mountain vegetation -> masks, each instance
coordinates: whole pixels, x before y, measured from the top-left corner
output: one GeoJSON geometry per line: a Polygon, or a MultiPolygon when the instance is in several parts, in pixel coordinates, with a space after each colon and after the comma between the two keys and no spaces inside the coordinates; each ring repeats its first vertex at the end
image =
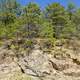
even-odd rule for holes
{"type": "MultiPolygon", "coordinates": [[[[56,71],[62,71],[64,66],[64,69],[68,68],[68,66],[70,66],[74,69],[73,65],[74,66],[80,67],[80,62],[77,57],[73,58],[74,57],[72,53],[76,53],[78,56],[78,54],[80,51],[80,12],[80,8],[78,8],[72,3],[70,3],[65,7],[59,3],[55,2],[48,5],[43,9],[37,4],[33,2],[33,1],[24,6],[20,5],[20,3],[16,0],[0,0],[0,50],[3,52],[0,52],[0,60],[7,61],[4,59],[8,58],[6,57],[11,58],[11,61],[15,61],[20,69],[21,69],[21,73],[19,73],[19,75],[23,75],[21,74],[26,72],[25,71],[22,67],[22,65],[24,66],[30,70],[31,70],[31,72],[36,74],[37,75],[32,74],[32,76],[36,76],[40,78],[40,80],[57,80],[55,79],[42,79],[43,74],[48,74],[49,76],[49,73],[44,71],[43,71],[43,67],[44,66],[49,66],[51,65],[48,65],[48,61],[53,67],[56,71]],[[71,59],[71,65],[67,60],[68,64],[67,65],[65,60],[65,64],[61,63],[60,60],[63,61],[64,58],[71,59]],[[39,65],[41,69],[40,68],[38,72],[37,70],[37,67],[33,67],[39,65]],[[42,61],[41,63],[42,65],[38,64],[37,65],[37,61],[42,61]],[[52,61],[53,60],[48,60],[52,57],[54,56],[55,59],[52,61]],[[21,65],[19,64],[21,60],[24,60],[21,65]],[[27,63],[27,62],[31,65],[27,65],[23,63],[24,62],[27,63]],[[50,53],[46,57],[45,53],[50,53]],[[26,59],[30,57],[30,61],[26,59]],[[44,64],[43,64],[43,60],[46,63],[44,64]],[[40,70],[41,70],[44,72],[40,72],[40,70]],[[59,61],[60,63],[56,63],[59,61]],[[25,56],[26,60],[24,58],[25,56]],[[67,67],[65,65],[66,63],[67,67]],[[35,68],[36,68],[36,69],[32,69],[35,68]],[[31,64],[30,62],[31,60],[31,64]],[[74,63],[75,61],[75,65],[74,63]]],[[[18,79],[14,78],[17,80],[24,80],[28,79],[21,76],[22,77],[17,77],[20,79],[18,79]]],[[[74,72],[72,72],[71,75],[76,74],[78,74],[74,72]]],[[[29,80],[32,80],[30,77],[29,80]]],[[[70,70],[71,67],[69,67],[70,70]]],[[[49,71],[51,71],[50,74],[52,71],[52,70],[49,71]]],[[[34,80],[36,78],[32,79],[34,80]]],[[[16,74],[13,76],[14,77],[16,74]]],[[[46,70],[48,70],[47,68],[46,70]]],[[[65,74],[67,74],[66,72],[65,74]]],[[[18,76],[18,74],[16,75],[18,76]]],[[[52,77],[51,75],[50,77],[52,77]]],[[[78,80],[80,80],[79,78],[78,80]]],[[[79,55],[80,57],[80,54],[79,55]]],[[[80,74],[79,75],[80,77],[80,74]]]]}
{"type": "Polygon", "coordinates": [[[27,38],[32,37],[45,38],[49,38],[62,39],[62,38],[66,39],[70,39],[74,37],[76,38],[80,38],[80,30],[79,28],[80,24],[79,20],[80,22],[79,14],[80,16],[80,9],[77,9],[73,3],[69,3],[69,4],[66,8],[60,4],[58,3],[54,3],[50,4],[43,10],[40,8],[38,4],[31,2],[27,5],[24,7],[23,7],[15,0],[1,0],[0,3],[1,4],[0,9],[0,39],[8,39],[14,37],[15,37],[17,32],[22,33],[22,35],[26,35],[27,38]],[[23,30],[21,31],[20,31],[21,29],[23,30]],[[23,29],[21,28],[25,28],[23,29]]]}

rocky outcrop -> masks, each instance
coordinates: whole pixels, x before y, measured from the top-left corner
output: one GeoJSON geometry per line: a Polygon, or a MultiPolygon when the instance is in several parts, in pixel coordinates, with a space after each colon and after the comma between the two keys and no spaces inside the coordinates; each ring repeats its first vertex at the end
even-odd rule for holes
{"type": "Polygon", "coordinates": [[[50,54],[45,53],[47,52],[44,53],[44,51],[40,50],[39,45],[34,45],[39,47],[35,47],[32,51],[32,53],[30,53],[30,55],[26,57],[23,57],[25,58],[19,61],[21,62],[19,62],[22,66],[23,70],[24,68],[25,73],[34,77],[35,79],[36,80],[36,77],[38,77],[38,78],[37,80],[39,79],[42,80],[79,80],[80,78],[80,67],[78,63],[79,63],[78,59],[77,60],[74,58],[78,58],[75,56],[75,54],[71,53],[67,53],[70,52],[74,52],[72,51],[68,51],[68,52],[66,51],[68,50],[63,48],[60,52],[59,48],[54,49],[56,50],[54,51],[50,54]],[[57,51],[56,49],[57,49],[59,50],[57,51]]]}
{"type": "MultiPolygon", "coordinates": [[[[13,76],[13,72],[20,71],[21,73],[21,74],[30,76],[32,78],[29,80],[80,80],[80,56],[79,54],[75,54],[73,50],[72,49],[68,49],[64,47],[58,46],[56,46],[49,52],[41,50],[40,46],[39,44],[35,44],[33,49],[32,50],[29,54],[30,55],[27,55],[23,57],[19,58],[18,62],[16,63],[17,62],[13,62],[17,60],[12,60],[12,58],[8,56],[6,58],[2,59],[2,57],[0,57],[2,61],[3,59],[2,63],[0,60],[0,80],[6,80],[2,78],[4,77],[8,77],[5,75],[12,74],[13,76]],[[1,76],[4,75],[3,77],[1,76]]],[[[12,55],[15,53],[10,50],[1,48],[2,51],[1,51],[0,55],[4,54],[8,53],[6,54],[12,55]]],[[[22,79],[20,80],[24,80],[26,79],[22,79]]],[[[13,79],[16,80],[16,78],[13,79]]],[[[7,79],[10,80],[12,79],[7,79]]]]}

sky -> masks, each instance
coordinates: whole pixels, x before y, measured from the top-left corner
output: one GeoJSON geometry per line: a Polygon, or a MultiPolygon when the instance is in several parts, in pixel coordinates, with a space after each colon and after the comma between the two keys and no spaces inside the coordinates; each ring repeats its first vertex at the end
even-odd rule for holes
{"type": "Polygon", "coordinates": [[[66,7],[69,1],[71,1],[78,7],[80,7],[80,0],[17,0],[19,1],[21,5],[26,5],[31,1],[32,1],[40,5],[41,8],[45,8],[48,4],[50,4],[54,2],[58,2],[59,3],[65,7],[66,7]]]}

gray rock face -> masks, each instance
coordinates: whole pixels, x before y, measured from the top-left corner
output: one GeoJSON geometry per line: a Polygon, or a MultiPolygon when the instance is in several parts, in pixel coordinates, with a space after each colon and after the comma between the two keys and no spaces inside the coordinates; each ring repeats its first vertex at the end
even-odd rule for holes
{"type": "MultiPolygon", "coordinates": [[[[20,58],[19,62],[18,62],[21,67],[24,71],[26,75],[28,75],[32,77],[32,80],[80,80],[80,55],[76,55],[72,53],[74,52],[71,50],[69,50],[62,48],[62,50],[58,50],[60,49],[56,47],[55,48],[52,52],[53,53],[49,54],[41,50],[40,51],[40,46],[38,45],[33,46],[35,47],[28,56],[23,57],[25,58],[20,58]]],[[[12,72],[14,72],[18,70],[20,71],[20,67],[14,62],[11,62],[9,61],[10,59],[8,61],[6,60],[10,57],[8,57],[3,64],[1,62],[0,67],[0,80],[6,80],[1,78],[6,77],[8,77],[5,75],[12,74],[12,72]]],[[[8,53],[14,54],[10,52],[12,51],[10,51],[5,49],[5,51],[3,48],[3,52],[2,50],[0,55],[7,52],[8,53]]]]}
{"type": "Polygon", "coordinates": [[[26,74],[36,75],[34,76],[38,75],[39,76],[43,76],[43,73],[48,74],[50,74],[50,67],[49,69],[50,65],[48,61],[48,58],[46,54],[43,55],[43,51],[36,49],[34,49],[31,54],[20,61],[20,64],[24,66],[23,67],[25,71],[26,74]]]}
{"type": "Polygon", "coordinates": [[[22,66],[22,67],[24,70],[26,74],[33,76],[33,80],[39,80],[37,79],[44,80],[80,80],[80,66],[73,62],[72,56],[71,58],[70,55],[66,54],[64,55],[60,55],[60,54],[56,57],[54,57],[54,56],[56,52],[54,51],[55,52],[52,56],[52,54],[43,53],[43,51],[38,48],[35,47],[35,48],[30,55],[19,61],[21,62],[19,62],[22,66]],[[35,78],[37,77],[38,79],[35,78]]]}

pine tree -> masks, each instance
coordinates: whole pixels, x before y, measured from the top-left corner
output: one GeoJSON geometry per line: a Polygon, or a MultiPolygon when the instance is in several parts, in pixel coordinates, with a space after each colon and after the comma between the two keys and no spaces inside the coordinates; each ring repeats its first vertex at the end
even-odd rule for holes
{"type": "Polygon", "coordinates": [[[63,6],[58,3],[53,3],[47,7],[46,10],[46,17],[51,23],[52,21],[52,23],[54,27],[53,28],[55,29],[53,29],[55,33],[54,32],[55,35],[54,36],[55,38],[59,38],[60,32],[61,34],[62,29],[66,23],[66,19],[67,19],[65,15],[65,10],[63,6]]]}
{"type": "MultiPolygon", "coordinates": [[[[24,14],[25,12],[24,16],[25,15],[24,17],[26,17],[26,23],[28,24],[27,28],[28,32],[28,34],[32,33],[32,34],[36,33],[39,27],[38,27],[40,22],[41,16],[41,12],[40,8],[37,4],[30,2],[24,9],[24,14]]],[[[29,34],[28,36],[30,36],[29,34]]]]}

